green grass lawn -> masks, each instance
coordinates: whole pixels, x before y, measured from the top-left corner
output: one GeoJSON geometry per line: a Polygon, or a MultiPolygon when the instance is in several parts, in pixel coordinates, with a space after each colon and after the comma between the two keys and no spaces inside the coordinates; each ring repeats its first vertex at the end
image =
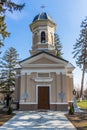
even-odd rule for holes
{"type": "Polygon", "coordinates": [[[87,100],[82,100],[84,101],[77,102],[78,107],[82,108],[83,109],[87,109],[87,100]]]}

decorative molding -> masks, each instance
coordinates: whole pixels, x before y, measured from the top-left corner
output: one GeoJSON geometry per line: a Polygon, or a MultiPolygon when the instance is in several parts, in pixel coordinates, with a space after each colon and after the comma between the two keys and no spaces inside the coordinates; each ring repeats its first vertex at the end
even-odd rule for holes
{"type": "Polygon", "coordinates": [[[21,102],[20,100],[19,104],[25,104],[23,105],[30,104],[38,104],[35,102],[31,102],[27,101],[29,102],[25,101],[27,102],[21,102]]]}
{"type": "Polygon", "coordinates": [[[26,68],[27,67],[61,67],[58,69],[63,68],[65,69],[63,65],[61,64],[27,64],[26,68]]]}
{"type": "Polygon", "coordinates": [[[36,83],[37,82],[52,82],[53,80],[53,78],[45,77],[47,78],[42,77],[40,78],[36,78],[34,79],[36,83]]]}
{"type": "MultiPolygon", "coordinates": [[[[29,102],[25,101],[27,102],[19,102],[20,106],[22,103],[23,105],[30,104],[37,104],[38,106],[37,102],[31,102],[27,101],[29,102]]],[[[62,104],[60,105],[64,104],[68,104],[68,102],[50,102],[50,106],[52,104],[62,104]]]]}
{"type": "Polygon", "coordinates": [[[40,73],[41,72],[42,73],[46,72],[49,73],[54,72],[58,74],[60,74],[61,71],[63,73],[61,74],[66,74],[64,69],[29,69],[31,70],[27,69],[23,69],[22,71],[21,69],[21,75],[25,75],[26,72],[28,76],[29,75],[33,72],[40,73]]]}
{"type": "Polygon", "coordinates": [[[49,104],[62,104],[60,105],[64,104],[68,104],[68,102],[52,102],[49,104]]]}

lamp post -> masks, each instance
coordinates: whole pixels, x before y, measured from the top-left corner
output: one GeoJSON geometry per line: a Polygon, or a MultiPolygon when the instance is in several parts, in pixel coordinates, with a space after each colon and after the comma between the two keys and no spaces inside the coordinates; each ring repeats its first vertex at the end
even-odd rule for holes
{"type": "Polygon", "coordinates": [[[76,94],[76,90],[74,88],[73,92],[73,96],[74,96],[73,100],[73,104],[75,111],[77,107],[76,94]]]}
{"type": "Polygon", "coordinates": [[[76,90],[74,89],[73,91],[73,95],[76,96],[76,90]]]}

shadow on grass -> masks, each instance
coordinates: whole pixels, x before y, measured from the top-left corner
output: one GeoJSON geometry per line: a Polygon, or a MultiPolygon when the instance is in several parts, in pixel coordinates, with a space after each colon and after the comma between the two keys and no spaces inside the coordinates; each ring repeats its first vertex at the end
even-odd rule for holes
{"type": "Polygon", "coordinates": [[[72,123],[77,129],[78,130],[87,130],[87,112],[84,112],[80,113],[76,113],[73,115],[66,114],[66,116],[72,123]]]}

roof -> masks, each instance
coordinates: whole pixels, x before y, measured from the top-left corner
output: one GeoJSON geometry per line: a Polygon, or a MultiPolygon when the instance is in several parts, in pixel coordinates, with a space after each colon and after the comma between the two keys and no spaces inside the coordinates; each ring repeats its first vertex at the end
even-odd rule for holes
{"type": "Polygon", "coordinates": [[[34,58],[34,57],[39,55],[43,53],[44,53],[53,57],[59,59],[68,63],[70,61],[68,61],[64,59],[54,55],[45,51],[42,51],[34,55],[23,60],[18,63],[21,63],[29,59],[34,58]]]}
{"type": "Polygon", "coordinates": [[[45,12],[41,12],[43,13],[40,13],[34,17],[33,22],[34,22],[38,20],[48,20],[53,21],[51,17],[52,16],[50,16],[45,12]]]}

